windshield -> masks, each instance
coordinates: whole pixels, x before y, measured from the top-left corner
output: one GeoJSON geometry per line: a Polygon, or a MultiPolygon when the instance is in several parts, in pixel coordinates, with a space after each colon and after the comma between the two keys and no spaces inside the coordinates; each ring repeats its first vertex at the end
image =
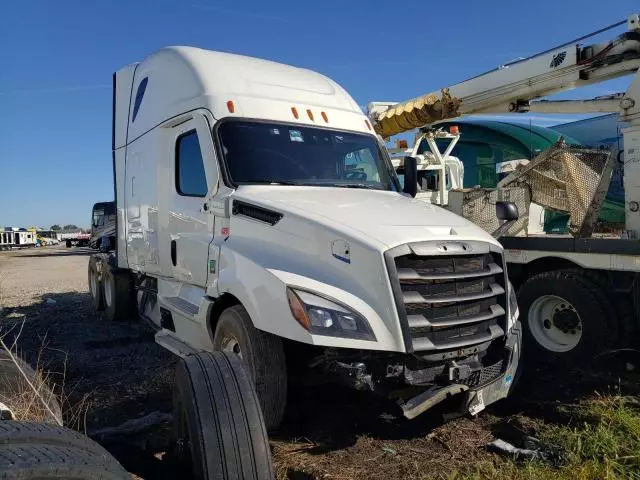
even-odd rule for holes
{"type": "Polygon", "coordinates": [[[395,175],[388,160],[382,154],[375,138],[368,135],[309,127],[270,123],[243,121],[226,121],[218,128],[218,135],[229,175],[233,184],[272,184],[330,186],[349,188],[366,188],[397,191],[395,175]]]}

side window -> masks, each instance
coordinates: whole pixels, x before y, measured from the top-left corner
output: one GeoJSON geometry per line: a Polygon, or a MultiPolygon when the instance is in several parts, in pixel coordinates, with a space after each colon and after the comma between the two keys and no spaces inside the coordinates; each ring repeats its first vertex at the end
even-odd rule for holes
{"type": "Polygon", "coordinates": [[[132,116],[132,123],[134,122],[137,116],[143,97],[145,93],[148,81],[148,77],[145,77],[140,83],[136,94],[132,116]]]}
{"type": "Polygon", "coordinates": [[[98,210],[93,213],[93,225],[94,227],[98,227],[103,225],[104,213],[103,211],[99,210],[98,210]]]}
{"type": "Polygon", "coordinates": [[[208,190],[203,160],[197,134],[195,129],[177,138],[175,154],[176,168],[176,190],[180,195],[202,197],[206,196],[208,190]]]}

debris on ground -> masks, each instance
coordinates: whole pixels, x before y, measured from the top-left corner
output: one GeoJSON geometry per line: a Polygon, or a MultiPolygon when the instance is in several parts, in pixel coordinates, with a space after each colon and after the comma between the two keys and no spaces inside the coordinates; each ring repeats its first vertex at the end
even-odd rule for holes
{"type": "Polygon", "coordinates": [[[173,418],[171,414],[154,411],[142,417],[128,420],[120,425],[115,427],[107,427],[93,431],[88,432],[88,436],[101,442],[113,440],[114,438],[139,434],[153,427],[163,424],[171,423],[173,418]]]}

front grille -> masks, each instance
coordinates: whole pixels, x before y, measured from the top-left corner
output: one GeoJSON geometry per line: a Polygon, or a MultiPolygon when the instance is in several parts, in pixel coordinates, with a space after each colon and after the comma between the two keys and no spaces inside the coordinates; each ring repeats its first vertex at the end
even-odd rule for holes
{"type": "Polygon", "coordinates": [[[392,279],[396,301],[405,336],[405,342],[409,351],[443,351],[463,348],[491,341],[505,335],[507,310],[506,299],[506,285],[502,254],[490,244],[475,242],[426,242],[419,244],[411,244],[398,247],[387,253],[387,263],[392,279]]]}

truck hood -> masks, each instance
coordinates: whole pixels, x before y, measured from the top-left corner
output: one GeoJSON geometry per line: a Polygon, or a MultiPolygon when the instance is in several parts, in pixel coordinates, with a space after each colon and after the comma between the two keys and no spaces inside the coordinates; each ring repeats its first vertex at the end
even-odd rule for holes
{"type": "Polygon", "coordinates": [[[483,240],[493,243],[497,243],[488,233],[467,220],[440,207],[417,200],[396,192],[360,189],[322,187],[261,185],[239,186],[233,197],[281,212],[286,216],[288,213],[324,224],[332,228],[349,232],[363,240],[368,239],[384,247],[389,248],[404,243],[426,240],[437,240],[450,238],[483,240]]]}

